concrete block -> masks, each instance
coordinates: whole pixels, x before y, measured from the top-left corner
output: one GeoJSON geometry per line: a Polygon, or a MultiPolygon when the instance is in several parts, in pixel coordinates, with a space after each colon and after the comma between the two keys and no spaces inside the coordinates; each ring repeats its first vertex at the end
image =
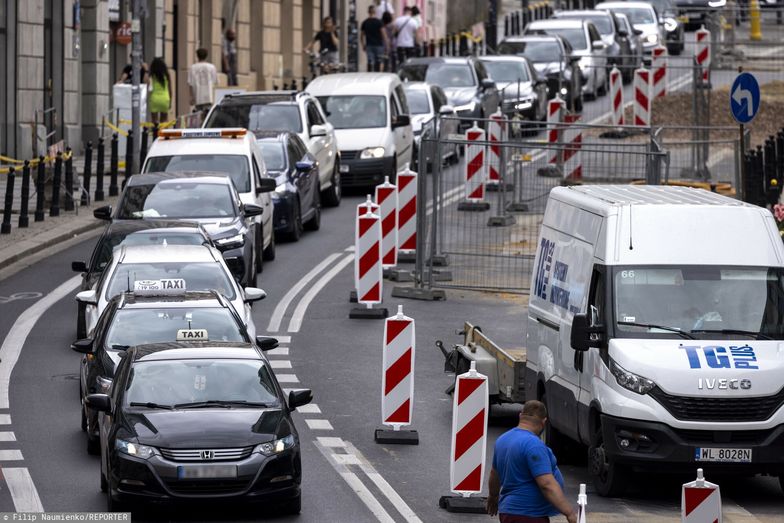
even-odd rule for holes
{"type": "Polygon", "coordinates": [[[242,50],[238,52],[237,61],[237,68],[238,74],[247,75],[250,71],[250,52],[247,50],[242,50]]]}
{"type": "Polygon", "coordinates": [[[70,146],[75,149],[81,149],[82,145],[82,134],[81,125],[66,125],[64,131],[64,136],[65,144],[70,146]]]}
{"type": "Polygon", "coordinates": [[[280,27],[280,3],[276,1],[272,1],[266,0],[264,3],[264,16],[263,14],[264,25],[268,27],[280,27]]]}
{"type": "Polygon", "coordinates": [[[236,42],[238,49],[246,49],[250,48],[251,37],[250,36],[250,25],[246,23],[238,23],[236,28],[237,38],[236,42]]]}
{"type": "Polygon", "coordinates": [[[62,122],[66,124],[79,124],[80,122],[81,105],[80,104],[81,98],[78,92],[65,92],[63,96],[63,109],[62,122]]]}
{"type": "Polygon", "coordinates": [[[63,65],[64,67],[64,87],[65,91],[78,92],[80,88],[81,80],[81,73],[78,60],[65,60],[63,65]]]}
{"type": "MultiPolygon", "coordinates": [[[[43,91],[39,89],[38,90],[24,89],[19,88],[17,92],[17,122],[34,122],[35,111],[43,108],[43,91]]],[[[40,86],[43,82],[41,80],[40,86]]]]}
{"type": "Polygon", "coordinates": [[[265,51],[273,53],[279,53],[281,49],[280,43],[281,37],[281,32],[279,29],[268,27],[263,28],[263,40],[262,47],[265,51]]]}
{"type": "Polygon", "coordinates": [[[303,26],[302,7],[297,5],[293,6],[293,28],[296,30],[301,30],[303,26]]]}
{"type": "Polygon", "coordinates": [[[18,89],[39,89],[44,85],[43,70],[43,58],[20,56],[18,57],[17,82],[18,89]]]}
{"type": "Polygon", "coordinates": [[[237,20],[247,21],[251,19],[250,18],[251,2],[248,0],[239,0],[237,4],[237,20]]]}

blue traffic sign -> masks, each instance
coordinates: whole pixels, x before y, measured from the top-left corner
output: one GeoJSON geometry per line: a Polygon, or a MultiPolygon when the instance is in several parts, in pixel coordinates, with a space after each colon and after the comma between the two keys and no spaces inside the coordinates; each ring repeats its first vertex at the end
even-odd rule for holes
{"type": "Polygon", "coordinates": [[[759,85],[755,77],[751,73],[743,72],[738,75],[732,85],[730,92],[730,109],[736,121],[741,124],[749,123],[756,115],[759,109],[760,103],[760,90],[759,85]]]}

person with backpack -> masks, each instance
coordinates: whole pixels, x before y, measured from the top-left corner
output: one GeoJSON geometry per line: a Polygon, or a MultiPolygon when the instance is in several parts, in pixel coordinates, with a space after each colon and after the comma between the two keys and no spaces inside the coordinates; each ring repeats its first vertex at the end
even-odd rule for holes
{"type": "Polygon", "coordinates": [[[403,11],[403,15],[397,18],[394,23],[394,33],[396,40],[398,59],[400,66],[407,59],[416,55],[416,35],[420,26],[419,9],[415,6],[406,6],[403,11]]]}

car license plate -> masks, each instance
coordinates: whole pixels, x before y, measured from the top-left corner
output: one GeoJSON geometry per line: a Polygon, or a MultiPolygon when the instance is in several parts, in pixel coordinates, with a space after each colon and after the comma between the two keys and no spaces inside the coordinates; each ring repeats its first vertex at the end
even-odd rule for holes
{"type": "Polygon", "coordinates": [[[178,466],[178,479],[194,479],[217,478],[237,478],[237,465],[191,465],[189,466],[178,466]]]}
{"type": "Polygon", "coordinates": [[[350,171],[350,167],[349,165],[341,164],[339,169],[341,173],[347,173],[350,171]]]}
{"type": "Polygon", "coordinates": [[[695,448],[695,461],[712,462],[752,463],[752,450],[747,448],[695,448]]]}

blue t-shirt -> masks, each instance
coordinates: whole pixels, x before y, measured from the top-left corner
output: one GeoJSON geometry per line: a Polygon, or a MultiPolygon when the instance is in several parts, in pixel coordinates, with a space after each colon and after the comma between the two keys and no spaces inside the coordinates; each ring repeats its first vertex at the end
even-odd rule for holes
{"type": "Polygon", "coordinates": [[[499,475],[501,487],[498,509],[500,513],[535,517],[554,516],[559,514],[558,510],[548,502],[537,485],[535,478],[545,474],[552,474],[563,490],[564,485],[563,478],[558,468],[555,456],[539,437],[526,430],[515,428],[500,436],[496,441],[493,460],[493,467],[499,475]]]}

